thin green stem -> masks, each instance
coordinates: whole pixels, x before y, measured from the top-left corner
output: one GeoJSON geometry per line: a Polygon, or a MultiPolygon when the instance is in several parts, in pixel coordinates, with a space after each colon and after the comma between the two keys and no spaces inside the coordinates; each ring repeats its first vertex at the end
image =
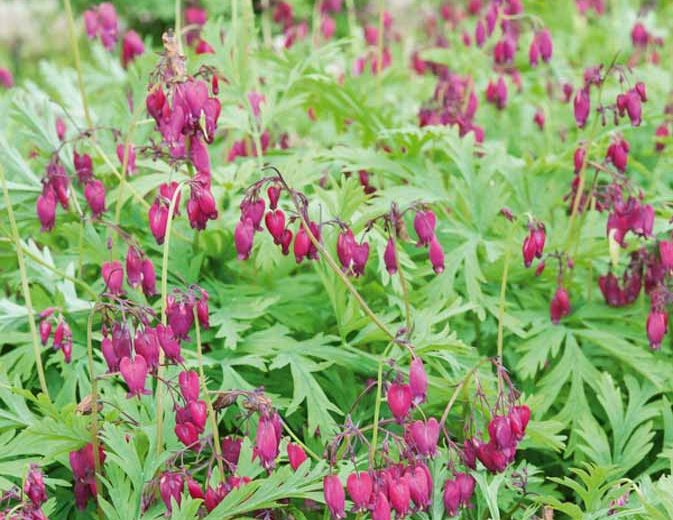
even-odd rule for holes
{"type": "Polygon", "coordinates": [[[469,380],[476,372],[477,370],[488,358],[484,358],[477,363],[473,368],[469,370],[457,385],[446,406],[440,420],[440,429],[441,431],[455,402],[460,392],[465,385],[469,380]]]}
{"type": "Polygon", "coordinates": [[[296,199],[294,192],[276,169],[279,178],[284,187],[291,196],[294,205],[300,217],[302,225],[311,242],[325,260],[330,269],[336,274],[351,294],[356,300],[364,312],[375,325],[391,340],[396,340],[396,336],[380,319],[372,310],[351,282],[348,277],[337,264],[325,247],[315,236],[311,230],[301,205],[296,199]]]}
{"type": "Polygon", "coordinates": [[[497,369],[499,394],[501,394],[503,389],[503,381],[501,369],[503,365],[504,316],[505,312],[506,296],[507,282],[510,258],[510,253],[509,244],[513,233],[510,231],[510,240],[508,240],[504,256],[499,299],[498,318],[497,341],[497,357],[499,365],[497,369]]]}
{"type": "Polygon", "coordinates": [[[374,462],[378,440],[378,429],[382,396],[382,381],[383,365],[388,354],[394,343],[390,342],[384,351],[378,363],[377,380],[377,386],[375,402],[374,416],[372,426],[372,436],[369,456],[370,460],[370,464],[374,465],[374,462]]]}
{"type": "Polygon", "coordinates": [[[82,104],[87,125],[88,128],[92,128],[93,125],[86,97],[84,86],[80,56],[75,31],[75,25],[71,2],[70,0],[64,0],[65,9],[68,22],[69,34],[70,43],[74,59],[77,76],[78,86],[80,92],[82,104]]]}
{"type": "Polygon", "coordinates": [[[80,221],[79,241],[78,246],[78,259],[77,274],[80,279],[83,275],[83,257],[82,253],[84,242],[85,219],[84,221],[83,217],[80,221]]]}
{"type": "Polygon", "coordinates": [[[23,255],[23,250],[18,229],[15,218],[4,173],[4,169],[0,165],[0,179],[2,183],[3,192],[11,229],[13,241],[15,245],[16,253],[25,305],[32,339],[33,349],[41,390],[49,400],[50,398],[43,366],[41,356],[41,351],[37,328],[35,322],[34,311],[30,291],[26,266],[23,255]]]}
{"type": "Polygon", "coordinates": [[[117,196],[114,221],[115,225],[119,225],[123,196],[125,187],[127,184],[126,180],[132,136],[137,122],[137,118],[140,116],[144,109],[144,104],[138,104],[133,112],[124,144],[124,150],[122,162],[122,169],[119,178],[119,192],[117,196]]]}
{"type": "Polygon", "coordinates": [[[198,362],[200,378],[209,417],[211,422],[211,426],[213,433],[213,442],[215,455],[217,464],[220,474],[221,482],[225,482],[226,478],[222,457],[220,440],[216,413],[213,407],[209,392],[207,387],[203,364],[203,360],[201,336],[199,319],[196,306],[193,306],[193,310],[195,329],[198,362]]]}
{"type": "MultiPolygon", "coordinates": [[[[92,436],[92,442],[94,458],[94,479],[98,493],[102,492],[99,480],[100,468],[98,430],[99,432],[98,417],[98,394],[97,379],[95,375],[95,370],[93,348],[92,335],[93,321],[96,310],[96,305],[95,303],[89,314],[87,322],[87,354],[88,366],[91,382],[91,404],[92,408],[91,412],[92,418],[91,424],[92,436]]],[[[103,518],[101,509],[97,500],[97,512],[99,518],[103,518]]]]}
{"type": "MultiPolygon", "coordinates": [[[[161,275],[161,324],[166,325],[167,321],[166,314],[166,310],[168,266],[168,261],[170,249],[170,242],[173,217],[178,198],[182,190],[183,185],[181,182],[177,187],[170,202],[164,244],[161,275]]],[[[160,349],[156,396],[157,398],[156,406],[157,426],[157,454],[161,454],[163,447],[163,391],[164,387],[162,383],[164,367],[164,352],[160,349]]]]}

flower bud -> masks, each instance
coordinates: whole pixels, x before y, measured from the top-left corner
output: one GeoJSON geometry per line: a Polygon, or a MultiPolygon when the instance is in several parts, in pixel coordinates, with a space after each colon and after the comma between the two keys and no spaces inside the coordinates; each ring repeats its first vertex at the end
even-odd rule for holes
{"type": "Polygon", "coordinates": [[[170,296],[167,297],[166,314],[167,320],[174,334],[175,338],[182,340],[187,338],[189,332],[193,326],[194,316],[192,303],[183,301],[178,303],[170,296]]]}
{"type": "Polygon", "coordinates": [[[130,29],[124,36],[122,43],[122,52],[121,59],[123,67],[127,68],[129,64],[138,56],[142,55],[145,49],[144,44],[138,33],[130,29]]]}
{"type": "Polygon", "coordinates": [[[659,310],[652,309],[648,314],[646,327],[647,331],[647,334],[651,349],[655,350],[659,350],[663,339],[667,332],[668,316],[666,313],[659,310]]]}
{"type": "Polygon", "coordinates": [[[41,342],[43,346],[46,345],[51,334],[52,328],[52,322],[47,319],[43,319],[39,325],[39,333],[41,342]]]}
{"type": "Polygon", "coordinates": [[[297,263],[301,263],[304,258],[308,256],[311,246],[311,242],[309,237],[304,228],[303,224],[300,224],[294,240],[294,255],[297,263]]]}
{"type": "Polygon", "coordinates": [[[336,248],[337,252],[337,256],[342,266],[342,270],[346,272],[350,271],[353,258],[353,250],[356,245],[355,239],[351,229],[348,229],[340,233],[337,240],[337,244],[336,248]]]}
{"type": "Polygon", "coordinates": [[[421,210],[416,213],[414,220],[414,228],[418,236],[417,246],[422,246],[429,245],[435,234],[435,230],[436,220],[434,212],[430,210],[425,211],[421,210]]]}
{"type": "Polygon", "coordinates": [[[287,453],[290,464],[293,470],[295,471],[307,460],[307,456],[304,450],[300,445],[293,443],[289,443],[287,446],[287,453]]]}
{"type": "Polygon", "coordinates": [[[466,473],[456,473],[455,478],[456,484],[458,485],[460,497],[460,504],[464,507],[468,508],[471,507],[471,500],[474,493],[475,486],[476,482],[474,478],[470,475],[466,473]]]}
{"type": "Polygon", "coordinates": [[[56,198],[53,190],[45,186],[42,194],[38,197],[36,205],[36,212],[41,225],[41,231],[51,231],[53,228],[55,223],[56,207],[56,198]]]}
{"type": "Polygon", "coordinates": [[[564,287],[558,287],[555,294],[550,303],[550,316],[553,324],[558,324],[562,318],[569,314],[570,310],[570,305],[568,293],[564,287]]]}
{"type": "Polygon", "coordinates": [[[410,362],[409,375],[409,382],[413,403],[417,405],[425,401],[428,385],[428,381],[423,362],[420,357],[416,357],[410,362]]]}
{"type": "Polygon", "coordinates": [[[237,253],[238,260],[247,260],[249,257],[252,249],[254,237],[254,224],[248,217],[243,220],[239,221],[235,229],[234,236],[235,246],[237,253]]]}
{"type": "Polygon", "coordinates": [[[441,274],[444,270],[445,265],[444,262],[444,253],[441,245],[437,239],[433,237],[430,243],[429,252],[429,258],[432,265],[433,269],[436,274],[441,274]]]}
{"type": "Polygon", "coordinates": [[[131,287],[136,287],[140,285],[143,275],[142,269],[143,261],[141,254],[135,246],[129,246],[125,260],[127,281],[131,287]]]}
{"type": "Polygon", "coordinates": [[[169,208],[163,205],[157,200],[156,200],[149,209],[149,221],[150,229],[158,245],[163,245],[167,225],[169,208]]]}
{"type": "Polygon", "coordinates": [[[124,161],[124,157],[126,153],[126,173],[131,176],[136,170],[136,155],[134,146],[130,142],[125,146],[122,144],[118,144],[116,150],[117,155],[118,159],[123,167],[124,161]]]}
{"type": "Polygon", "coordinates": [[[156,295],[156,275],[153,263],[149,258],[145,258],[142,263],[142,289],[145,296],[150,297],[156,295]]]}
{"type": "Polygon", "coordinates": [[[396,273],[398,269],[398,265],[396,249],[394,241],[392,238],[389,238],[387,242],[386,248],[384,254],[384,261],[387,270],[390,275],[392,275],[396,273]]]}
{"type": "Polygon", "coordinates": [[[275,184],[271,184],[267,189],[267,194],[269,201],[269,206],[270,210],[276,210],[278,202],[280,196],[281,190],[280,186],[275,184]]]}
{"type": "Polygon", "coordinates": [[[588,88],[586,87],[577,91],[573,104],[574,104],[574,115],[578,128],[584,128],[588,118],[590,110],[590,97],[588,88]]]}
{"type": "Polygon", "coordinates": [[[509,414],[511,430],[517,441],[522,439],[524,435],[530,418],[531,412],[530,408],[526,405],[512,407],[509,414]]]}
{"type": "Polygon", "coordinates": [[[80,155],[75,151],[73,155],[73,164],[80,184],[84,184],[88,183],[91,179],[93,175],[93,170],[92,159],[87,153],[80,155]]]}
{"type": "Polygon", "coordinates": [[[575,150],[574,155],[574,173],[579,174],[584,164],[585,159],[586,155],[586,150],[584,146],[580,146],[575,150]]]}

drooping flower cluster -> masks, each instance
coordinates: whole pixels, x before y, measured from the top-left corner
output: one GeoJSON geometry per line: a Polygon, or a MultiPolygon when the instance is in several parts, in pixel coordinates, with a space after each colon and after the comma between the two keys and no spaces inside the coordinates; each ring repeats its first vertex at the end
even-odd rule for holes
{"type": "Polygon", "coordinates": [[[89,39],[94,39],[98,37],[103,45],[108,50],[112,50],[116,43],[118,36],[118,19],[115,7],[112,3],[104,2],[99,5],[85,11],[83,15],[86,32],[89,39]]]}
{"type": "Polygon", "coordinates": [[[47,493],[43,474],[39,466],[35,464],[30,464],[21,489],[16,487],[0,493],[0,518],[10,520],[47,520],[47,517],[42,510],[42,506],[47,500],[47,493]]]}
{"type": "Polygon", "coordinates": [[[52,334],[53,325],[56,324],[53,334],[53,338],[52,345],[54,350],[62,350],[65,362],[70,363],[72,355],[72,333],[70,327],[64,317],[61,313],[56,314],[56,308],[50,307],[40,313],[39,334],[42,345],[46,346],[52,334]]]}
{"type": "MultiPolygon", "coordinates": [[[[97,494],[97,488],[95,474],[95,468],[94,449],[93,444],[89,443],[78,450],[70,452],[69,459],[74,478],[74,490],[76,505],[81,511],[86,508],[89,498],[96,500],[97,494]]],[[[98,454],[99,465],[103,465],[105,458],[105,453],[103,447],[99,445],[98,454]]]]}
{"type": "Polygon", "coordinates": [[[178,438],[187,448],[198,449],[199,434],[204,433],[207,416],[207,410],[205,401],[199,399],[200,387],[200,382],[198,374],[193,371],[184,371],[179,374],[179,381],[180,393],[185,405],[181,407],[175,404],[176,420],[175,433],[178,438]]]}
{"type": "Polygon", "coordinates": [[[433,99],[419,111],[419,125],[422,127],[430,125],[437,125],[458,126],[461,137],[473,131],[475,140],[480,143],[484,141],[484,130],[475,124],[474,119],[479,103],[472,84],[472,79],[468,76],[461,76],[448,72],[445,68],[437,70],[438,80],[433,99]]]}
{"type": "Polygon", "coordinates": [[[383,15],[383,34],[379,34],[379,27],[372,25],[365,25],[363,29],[364,39],[367,46],[363,55],[356,58],[353,64],[352,70],[353,76],[358,76],[364,73],[368,64],[372,74],[378,74],[390,66],[392,62],[392,55],[388,43],[394,36],[392,30],[393,20],[391,14],[384,10],[383,15]],[[380,39],[382,46],[379,46],[380,39]]]}
{"type": "MultiPolygon", "coordinates": [[[[218,98],[209,94],[208,83],[190,77],[181,82],[165,82],[169,92],[164,92],[163,84],[157,83],[151,87],[146,100],[147,111],[155,119],[157,130],[162,134],[163,144],[168,151],[170,158],[175,161],[187,161],[197,173],[189,180],[190,196],[186,206],[187,214],[191,227],[200,230],[205,229],[208,221],[218,217],[217,205],[211,190],[211,163],[207,145],[213,141],[221,108],[218,98]]],[[[155,237],[160,244],[163,240],[168,216],[169,202],[178,186],[173,183],[161,185],[157,198],[149,209],[150,226],[155,237]]]]}

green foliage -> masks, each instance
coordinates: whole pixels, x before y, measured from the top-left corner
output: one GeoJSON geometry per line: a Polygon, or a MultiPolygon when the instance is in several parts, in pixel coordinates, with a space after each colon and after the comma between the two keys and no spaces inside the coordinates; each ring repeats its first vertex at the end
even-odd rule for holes
{"type": "MultiPolygon", "coordinates": [[[[591,210],[571,218],[564,197],[570,190],[574,149],[588,138],[588,130],[576,130],[570,106],[547,94],[546,83],[579,85],[585,67],[601,63],[627,66],[633,49],[628,34],[638,14],[639,1],[615,1],[604,16],[581,17],[570,3],[530,1],[524,7],[552,31],[555,46],[552,63],[532,69],[524,57],[530,31],[529,20],[516,61],[523,85],[501,113],[485,102],[483,92],[494,74],[486,51],[460,44],[460,31],[445,30],[450,47],[424,49],[421,55],[472,79],[480,104],[475,121],[487,131],[483,145],[451,126],[417,126],[417,111],[432,97],[436,79],[409,71],[408,50],[426,46],[420,25],[396,12],[402,42],[393,44],[393,65],[381,75],[350,75],[352,62],[365,47],[358,34],[350,38],[346,13],[339,14],[337,40],[313,45],[311,37],[280,53],[265,47],[261,37],[263,18],[248,2],[202,2],[211,14],[202,34],[215,53],[199,56],[185,48],[189,75],[208,65],[219,72],[222,110],[217,137],[209,149],[218,217],[202,232],[193,231],[183,214],[175,219],[167,259],[167,290],[198,284],[210,293],[210,328],[202,331],[204,377],[211,393],[263,389],[291,432],[320,457],[344,425],[371,426],[378,405],[372,392],[359,395],[381,370],[388,381],[407,372],[409,357],[403,341],[391,343],[324,260],[297,265],[292,255],[284,258],[267,233],[257,233],[250,261],[237,261],[233,235],[245,190],[266,174],[260,170],[266,162],[278,168],[290,186],[308,195],[310,218],[324,223],[338,218],[360,236],[367,230],[371,253],[364,277],[350,280],[383,325],[395,335],[410,321],[408,341],[424,359],[431,380],[425,414],[439,417],[458,384],[466,380],[447,419],[447,431],[460,444],[466,434],[485,431],[490,414],[476,394],[492,405],[498,392],[496,373],[485,359],[496,356],[501,324],[505,368],[534,414],[515,465],[500,475],[477,471],[475,509],[460,512],[464,519],[540,518],[546,506],[562,519],[605,519],[620,496],[629,495],[614,517],[673,518],[673,402],[671,338],[668,334],[659,352],[648,349],[645,325],[649,308],[645,295],[626,308],[607,307],[596,283],[612,266],[620,274],[631,251],[654,242],[629,235],[628,250],[612,251],[605,235],[606,214],[591,210]],[[382,257],[388,233],[371,219],[390,211],[392,202],[405,209],[422,201],[437,213],[437,235],[445,253],[445,272],[434,275],[425,249],[414,247],[414,235],[397,251],[404,281],[387,273],[382,257]],[[549,302],[559,282],[556,260],[548,257],[546,270],[537,278],[520,260],[528,216],[546,224],[548,252],[565,252],[575,263],[562,280],[570,294],[572,313],[555,326],[549,322],[549,302]],[[258,138],[260,128],[269,130],[275,143],[286,133],[290,147],[271,146],[264,156],[226,160],[234,141],[258,138]],[[265,95],[258,120],[251,115],[247,94],[254,90],[265,95]],[[366,169],[377,189],[375,196],[366,195],[356,175],[366,169]],[[546,114],[546,127],[540,132],[532,121],[537,108],[546,114]],[[507,206],[519,219],[512,224],[498,213],[507,206]],[[502,301],[501,285],[504,269],[509,273],[502,301]]],[[[129,400],[120,378],[109,374],[100,350],[100,320],[88,338],[86,321],[103,288],[100,263],[126,255],[126,238],[135,241],[156,264],[159,284],[164,249],[148,232],[147,211],[161,182],[189,179],[191,170],[139,152],[137,174],[123,179],[115,147],[128,139],[140,148],[160,139],[144,110],[148,81],[160,57],[149,50],[126,70],[97,42],[81,40],[83,67],[56,55],[40,61],[31,77],[1,95],[0,166],[21,237],[15,244],[4,198],[0,198],[0,470],[0,491],[20,485],[33,461],[44,467],[50,499],[42,509],[56,520],[75,516],[68,454],[91,441],[91,412],[80,409],[93,390],[86,343],[95,344],[92,362],[102,404],[99,437],[108,453],[100,479],[100,508],[106,519],[161,518],[166,510],[160,501],[145,502],[157,493],[157,477],[165,466],[175,463],[182,446],[173,433],[174,412],[165,398],[162,453],[158,455],[156,395],[129,400]],[[107,211],[100,222],[88,218],[81,188],[74,186],[70,210],[59,209],[54,232],[42,233],[34,209],[45,167],[55,152],[74,180],[73,150],[91,154],[96,176],[107,185],[107,211]],[[40,349],[51,400],[41,393],[29,321],[48,307],[57,307],[73,329],[72,363],[47,346],[40,349]],[[95,132],[74,143],[88,125],[77,75],[79,71],[95,132]],[[22,252],[33,309],[27,305],[17,255],[22,252]],[[55,131],[58,117],[66,123],[69,139],[61,143],[55,131]]],[[[655,154],[653,137],[673,85],[669,64],[672,6],[662,1],[643,18],[664,40],[660,66],[640,61],[627,78],[646,82],[649,97],[640,127],[597,125],[588,153],[600,163],[612,136],[619,132],[631,142],[627,178],[656,209],[655,237],[670,235],[673,142],[655,154]]],[[[234,407],[221,410],[220,432],[246,436],[238,472],[254,480],[232,492],[204,518],[248,518],[274,507],[290,518],[319,518],[323,513],[322,479],[330,470],[324,461],[308,461],[294,473],[286,463],[267,475],[252,458],[255,420],[248,411],[234,407]]],[[[162,30],[173,24],[173,2],[115,2],[126,23],[147,34],[146,45],[158,52],[162,30]]],[[[417,518],[443,518],[442,487],[457,459],[443,446],[430,468],[434,478],[433,505],[417,518]]],[[[173,507],[172,519],[198,519],[201,503],[185,494],[173,507]]],[[[199,367],[194,336],[183,347],[186,369],[199,367]]],[[[334,257],[338,228],[325,225],[323,243],[334,257]]],[[[162,297],[148,298],[130,288],[130,295],[160,314],[162,297]]],[[[309,19],[318,10],[306,1],[293,3],[297,16],[309,19]]],[[[614,82],[605,86],[604,102],[620,92],[614,82]]],[[[174,383],[181,368],[168,366],[164,377],[174,383]]],[[[362,452],[352,460],[361,470],[368,464],[362,452]]],[[[465,28],[472,33],[476,19],[467,18],[465,28]]],[[[412,230],[412,213],[406,213],[405,225],[412,230]]],[[[361,16],[375,24],[374,10],[361,16]]],[[[80,517],[96,515],[92,504],[80,517]]],[[[353,467],[339,467],[344,480],[353,467]]],[[[383,402],[381,416],[391,418],[383,402]]]]}

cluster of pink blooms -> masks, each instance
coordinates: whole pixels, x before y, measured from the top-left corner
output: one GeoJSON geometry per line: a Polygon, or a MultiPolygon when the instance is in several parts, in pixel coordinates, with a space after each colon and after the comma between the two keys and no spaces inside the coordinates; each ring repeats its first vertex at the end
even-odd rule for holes
{"type": "MultiPolygon", "coordinates": [[[[81,511],[86,508],[89,498],[97,499],[97,487],[95,475],[95,458],[93,444],[89,443],[78,450],[70,452],[69,457],[70,464],[75,481],[74,484],[74,490],[76,505],[81,511]]],[[[105,453],[102,446],[99,445],[98,456],[99,464],[102,465],[105,459],[105,453]]]]}
{"type": "MultiPolygon", "coordinates": [[[[628,117],[632,126],[640,126],[642,119],[642,103],[647,101],[646,86],[641,82],[637,82],[633,87],[618,95],[614,105],[597,107],[597,111],[601,116],[602,125],[606,126],[606,113],[609,109],[613,113],[614,124],[618,126],[620,117],[628,117]]],[[[590,94],[592,86],[601,86],[606,79],[609,72],[613,71],[619,75],[620,83],[624,81],[624,75],[621,69],[612,66],[606,75],[602,75],[602,65],[587,68],[584,73],[584,80],[583,87],[577,91],[573,104],[574,115],[576,123],[579,128],[585,128],[591,109],[591,98],[590,94]]]]}
{"type": "Polygon", "coordinates": [[[6,508],[0,510],[0,520],[47,520],[47,517],[42,510],[42,506],[47,500],[47,494],[42,471],[37,465],[31,463],[23,483],[23,488],[12,488],[0,495],[0,504],[7,503],[6,508]]]}
{"type": "MultiPolygon", "coordinates": [[[[300,201],[304,215],[303,219],[297,216],[286,218],[285,212],[278,207],[280,196],[285,191],[280,178],[273,177],[263,179],[250,187],[240,206],[240,218],[234,231],[234,243],[239,260],[247,260],[251,253],[254,242],[255,233],[262,231],[262,219],[276,246],[280,247],[284,255],[288,255],[293,243],[293,252],[297,263],[301,263],[304,259],[317,260],[319,256],[318,250],[302,222],[307,221],[310,233],[319,244],[322,240],[322,227],[326,224],[319,224],[309,219],[306,213],[308,203],[305,195],[296,191],[289,195],[294,201],[300,201]],[[269,204],[269,210],[265,215],[266,203],[260,192],[265,184],[269,184],[266,191],[269,204]],[[299,221],[295,234],[288,228],[293,221],[299,221]]],[[[359,242],[355,237],[352,229],[340,221],[335,221],[341,229],[337,239],[336,252],[344,272],[356,276],[363,275],[370,253],[370,245],[362,238],[359,242]]],[[[433,211],[423,207],[415,212],[414,228],[418,237],[416,247],[427,247],[429,259],[435,272],[439,275],[444,269],[444,252],[435,234],[436,218],[433,211]]],[[[397,254],[394,239],[389,237],[384,254],[384,261],[388,272],[393,275],[398,269],[397,254]]],[[[397,231],[404,227],[402,216],[394,208],[391,213],[379,217],[385,220],[387,228],[392,227],[397,231]]],[[[370,222],[365,232],[372,226],[375,219],[370,222]]]]}
{"type": "Polygon", "coordinates": [[[45,176],[42,181],[43,187],[41,195],[37,198],[36,205],[36,212],[41,225],[42,231],[51,231],[55,224],[57,203],[60,203],[63,209],[67,210],[69,206],[70,186],[70,180],[63,165],[60,162],[57,155],[54,155],[47,166],[45,176]]]}
{"type": "MultiPolygon", "coordinates": [[[[36,212],[42,231],[51,231],[55,225],[57,204],[60,204],[63,209],[68,210],[71,194],[71,181],[66,169],[61,163],[58,153],[54,152],[51,157],[42,180],[42,192],[36,202],[36,212]]],[[[97,219],[106,211],[106,191],[104,183],[93,175],[93,161],[88,153],[79,154],[75,149],[72,160],[75,172],[80,186],[84,186],[83,193],[88,206],[91,211],[92,218],[97,219]]],[[[60,118],[56,119],[56,130],[59,140],[65,142],[66,128],[64,121],[60,118]]]]}
{"type": "MultiPolygon", "coordinates": [[[[85,11],[83,15],[84,23],[87,36],[91,39],[99,38],[104,47],[110,52],[116,45],[119,33],[119,24],[117,14],[114,5],[108,2],[105,2],[85,11]]],[[[121,62],[125,68],[138,56],[142,55],[145,49],[143,41],[135,31],[131,30],[125,33],[123,38],[121,52],[121,62]]]]}
{"type": "Polygon", "coordinates": [[[642,247],[630,253],[630,260],[621,277],[621,282],[611,271],[599,278],[599,286],[607,304],[614,307],[621,307],[633,303],[638,297],[642,288],[649,299],[650,303],[650,311],[647,318],[646,327],[647,336],[652,349],[658,350],[668,330],[668,317],[667,308],[671,301],[671,296],[668,289],[673,271],[673,240],[668,239],[658,241],[654,247],[642,247]]]}
{"type": "MultiPolygon", "coordinates": [[[[220,103],[215,95],[210,96],[208,84],[204,81],[191,78],[181,83],[167,83],[168,93],[164,92],[163,86],[159,84],[151,87],[146,102],[148,112],[153,117],[171,159],[177,161],[188,161],[196,172],[190,181],[190,197],[186,206],[187,215],[191,226],[199,230],[205,229],[208,221],[217,218],[218,214],[215,200],[211,190],[211,170],[210,157],[207,145],[213,141],[221,108],[220,103]]],[[[178,187],[176,183],[165,183],[160,186],[158,195],[149,211],[150,228],[158,243],[162,244],[167,224],[170,201],[178,187]]],[[[177,199],[174,212],[172,218],[176,216],[179,203],[177,199]]]]}
{"type": "MultiPolygon", "coordinates": [[[[494,69],[498,74],[498,79],[489,81],[486,90],[486,100],[500,110],[506,108],[508,97],[508,89],[505,76],[509,75],[514,84],[521,88],[520,74],[514,65],[514,59],[518,48],[521,31],[520,23],[508,17],[520,15],[523,11],[523,4],[518,0],[501,2],[492,2],[489,7],[483,19],[478,20],[475,30],[475,42],[478,47],[482,47],[495,31],[498,18],[502,13],[507,17],[501,21],[501,37],[493,46],[493,55],[494,69]]],[[[545,63],[550,62],[553,52],[553,43],[548,29],[544,28],[535,31],[529,48],[529,62],[532,67],[536,67],[541,59],[545,63]]],[[[544,126],[543,122],[537,125],[544,126]]]]}
{"type": "Polygon", "coordinates": [[[581,14],[587,14],[590,10],[594,11],[596,15],[603,15],[605,12],[605,0],[575,0],[576,6],[578,10],[581,14]]]}
{"type": "Polygon", "coordinates": [[[482,128],[475,124],[474,119],[479,103],[473,87],[471,77],[458,75],[450,72],[444,67],[430,69],[437,70],[438,82],[432,99],[429,104],[419,110],[419,126],[438,125],[458,126],[461,137],[470,132],[474,132],[475,140],[480,143],[484,141],[484,132],[482,128]]]}
{"type": "MultiPolygon", "coordinates": [[[[395,460],[387,456],[389,450],[388,441],[383,442],[382,454],[387,464],[380,469],[356,470],[347,477],[345,489],[338,475],[329,475],[324,478],[323,487],[325,501],[333,518],[340,519],[346,517],[345,498],[347,493],[353,504],[352,513],[370,512],[374,520],[389,520],[394,512],[396,518],[402,518],[412,513],[426,511],[430,505],[434,486],[432,477],[427,465],[428,461],[437,455],[437,448],[442,426],[434,416],[421,420],[410,420],[410,411],[425,401],[428,385],[428,380],[422,360],[414,356],[410,365],[407,383],[399,377],[387,387],[386,400],[395,421],[404,427],[404,436],[398,439],[399,449],[399,459],[395,460]]],[[[483,442],[476,436],[465,440],[460,454],[463,465],[475,471],[477,458],[490,472],[502,472],[514,459],[518,443],[523,438],[530,416],[530,411],[527,406],[511,406],[507,415],[495,415],[488,425],[490,442],[483,442]]],[[[465,471],[456,471],[450,463],[454,474],[445,481],[443,488],[443,503],[448,516],[456,516],[462,507],[470,508],[476,480],[465,471]]],[[[358,436],[360,432],[356,430],[352,435],[358,436]]],[[[344,433],[341,438],[347,437],[349,433],[344,433]]]]}
{"type": "Polygon", "coordinates": [[[201,37],[201,30],[207,20],[207,13],[205,9],[197,6],[190,6],[184,10],[184,18],[185,24],[188,29],[186,32],[186,38],[187,44],[194,47],[195,52],[197,55],[214,53],[214,50],[210,44],[201,37]]]}
{"type": "Polygon", "coordinates": [[[53,336],[52,345],[54,350],[62,350],[65,362],[70,363],[72,355],[72,333],[70,327],[64,317],[61,313],[56,314],[56,308],[50,307],[40,313],[39,334],[42,345],[46,346],[52,334],[53,329],[53,336]],[[57,324],[54,330],[53,324],[57,324]]]}
{"type": "Polygon", "coordinates": [[[392,62],[392,57],[389,46],[387,44],[393,37],[392,28],[393,20],[391,14],[384,10],[383,15],[383,34],[379,35],[379,27],[372,25],[365,25],[363,29],[364,39],[367,46],[363,55],[356,58],[352,70],[354,76],[358,76],[364,73],[368,64],[372,74],[377,74],[390,66],[392,62]],[[379,49],[379,40],[382,38],[383,47],[379,49]]]}
{"type": "Polygon", "coordinates": [[[466,466],[472,469],[476,469],[476,459],[480,461],[489,472],[496,473],[503,472],[510,463],[514,461],[518,444],[524,436],[530,417],[530,409],[525,405],[511,407],[506,415],[495,415],[488,424],[489,441],[485,442],[475,437],[464,442],[463,460],[466,466]]]}
{"type": "Polygon", "coordinates": [[[185,405],[181,407],[175,404],[176,420],[175,433],[178,438],[186,447],[196,449],[198,441],[199,435],[204,432],[207,416],[207,410],[205,401],[199,399],[200,385],[199,375],[193,371],[184,371],[179,374],[179,381],[180,393],[185,405]]]}
{"type": "Polygon", "coordinates": [[[657,65],[660,61],[660,55],[656,49],[663,47],[663,39],[652,34],[641,21],[637,21],[634,25],[631,31],[631,40],[635,50],[628,60],[629,66],[634,66],[640,62],[644,55],[652,63],[657,65]],[[649,55],[646,54],[649,50],[649,55]]]}

